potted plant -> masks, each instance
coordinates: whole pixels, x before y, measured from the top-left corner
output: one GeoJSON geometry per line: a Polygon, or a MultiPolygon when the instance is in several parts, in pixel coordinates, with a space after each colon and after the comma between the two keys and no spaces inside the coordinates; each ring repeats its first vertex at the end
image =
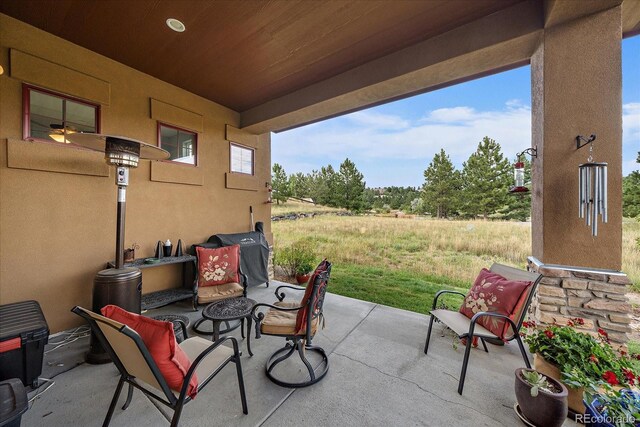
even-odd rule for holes
{"type": "Polygon", "coordinates": [[[546,376],[559,380],[569,387],[568,405],[571,410],[578,414],[584,414],[585,408],[583,401],[585,387],[590,387],[594,382],[605,381],[614,382],[621,386],[633,386],[633,381],[627,372],[635,378],[634,368],[628,356],[624,353],[616,352],[610,345],[606,331],[599,329],[597,338],[584,332],[580,332],[574,328],[585,323],[583,319],[575,318],[569,320],[567,326],[552,325],[540,328],[536,326],[535,322],[523,322],[523,328],[524,340],[529,346],[530,353],[534,353],[534,368],[546,376]]]}
{"type": "Polygon", "coordinates": [[[587,427],[635,427],[640,426],[640,393],[638,390],[626,389],[621,390],[603,381],[593,382],[585,389],[585,397],[586,415],[584,420],[587,427]]]}
{"type": "Polygon", "coordinates": [[[133,262],[135,259],[135,249],[139,249],[139,245],[135,242],[129,247],[130,248],[124,249],[124,262],[133,262]]]}
{"type": "Polygon", "coordinates": [[[568,392],[566,387],[558,381],[547,377],[532,369],[518,368],[515,372],[515,392],[519,408],[526,420],[535,425],[549,427],[560,427],[564,422],[568,413],[567,398],[568,392]]]}
{"type": "Polygon", "coordinates": [[[295,277],[298,284],[303,285],[301,284],[307,283],[310,278],[310,274],[313,269],[313,265],[309,262],[304,261],[297,268],[295,277]]]}
{"type": "Polygon", "coordinates": [[[308,274],[313,270],[316,257],[311,244],[305,240],[299,240],[288,246],[276,250],[275,255],[274,262],[281,267],[291,277],[300,276],[300,279],[296,279],[300,285],[309,280],[308,274]],[[308,277],[302,277],[306,275],[308,277]]]}

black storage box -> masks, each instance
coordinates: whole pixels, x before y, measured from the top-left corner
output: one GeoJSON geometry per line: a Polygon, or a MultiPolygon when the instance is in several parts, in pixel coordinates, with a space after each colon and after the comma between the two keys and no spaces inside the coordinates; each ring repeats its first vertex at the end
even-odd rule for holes
{"type": "Polygon", "coordinates": [[[0,427],[19,427],[21,423],[22,414],[27,410],[28,406],[26,391],[21,381],[16,378],[0,382],[0,427]]]}
{"type": "Polygon", "coordinates": [[[35,389],[38,385],[38,378],[42,371],[44,348],[48,341],[49,329],[38,302],[34,301],[25,301],[0,306],[0,381],[12,378],[19,378],[25,386],[31,386],[35,389]]]}

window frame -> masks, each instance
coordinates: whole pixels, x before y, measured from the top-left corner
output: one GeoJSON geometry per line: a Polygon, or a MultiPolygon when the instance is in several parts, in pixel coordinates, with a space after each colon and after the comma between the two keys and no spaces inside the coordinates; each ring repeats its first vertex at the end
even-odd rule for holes
{"type": "Polygon", "coordinates": [[[256,149],[255,148],[233,142],[229,142],[229,169],[230,173],[239,174],[249,176],[255,176],[255,153],[256,149]],[[233,168],[232,147],[234,146],[243,149],[249,150],[251,153],[251,173],[244,172],[240,171],[234,171],[233,168]]]}
{"type": "Polygon", "coordinates": [[[31,132],[30,119],[31,114],[30,95],[31,91],[37,92],[59,98],[63,100],[63,126],[66,122],[66,106],[65,101],[70,101],[88,106],[95,109],[95,123],[96,133],[100,134],[101,128],[101,104],[95,103],[69,95],[25,83],[22,84],[23,120],[23,140],[34,141],[54,144],[64,146],[71,146],[78,147],[64,142],[59,142],[52,139],[45,139],[30,136],[31,132]]]}
{"type": "Polygon", "coordinates": [[[193,151],[194,153],[194,163],[192,164],[169,159],[161,160],[165,162],[173,164],[178,164],[183,166],[194,167],[198,167],[199,157],[199,143],[198,132],[183,128],[163,122],[157,120],[157,146],[162,149],[161,132],[161,128],[164,127],[176,130],[182,132],[194,135],[194,139],[195,147],[193,151]]]}

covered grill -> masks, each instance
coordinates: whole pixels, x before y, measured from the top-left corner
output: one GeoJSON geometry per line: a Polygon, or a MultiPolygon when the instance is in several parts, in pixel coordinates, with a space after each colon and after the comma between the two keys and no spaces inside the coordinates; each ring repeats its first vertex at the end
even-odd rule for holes
{"type": "Polygon", "coordinates": [[[251,231],[251,232],[228,234],[222,234],[212,235],[207,242],[195,246],[214,248],[239,244],[241,249],[241,268],[243,273],[247,275],[248,283],[249,287],[265,284],[269,286],[268,264],[269,250],[269,245],[263,233],[259,231],[251,231]]]}

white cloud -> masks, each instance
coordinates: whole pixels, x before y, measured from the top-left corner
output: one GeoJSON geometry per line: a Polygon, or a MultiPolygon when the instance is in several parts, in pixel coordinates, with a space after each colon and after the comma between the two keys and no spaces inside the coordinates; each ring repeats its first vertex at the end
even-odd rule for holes
{"type": "Polygon", "coordinates": [[[640,150],[640,103],[629,103],[623,105],[623,144],[627,145],[635,145],[638,150],[640,150]]]}
{"type": "Polygon", "coordinates": [[[347,115],[344,117],[352,121],[357,125],[365,126],[370,128],[377,129],[397,130],[409,127],[410,123],[409,121],[398,116],[384,114],[373,111],[359,111],[347,115]]]}
{"type": "MultiPolygon", "coordinates": [[[[337,167],[347,156],[355,161],[357,166],[371,165],[369,170],[361,169],[369,183],[376,185],[385,185],[391,174],[397,186],[403,178],[407,185],[415,185],[422,181],[422,172],[440,149],[444,149],[459,169],[485,135],[498,141],[506,158],[513,159],[517,153],[531,146],[531,109],[517,100],[509,100],[502,109],[479,111],[467,106],[437,109],[427,112],[422,119],[411,121],[396,115],[384,114],[374,111],[363,111],[274,135],[272,148],[274,161],[282,164],[287,172],[308,172],[330,163],[337,167]],[[407,164],[404,178],[396,176],[403,163],[407,164]],[[380,183],[371,176],[379,176],[380,183]]],[[[640,103],[628,103],[623,106],[623,142],[624,156],[623,171],[625,175],[640,168],[635,160],[640,147],[640,103]]]]}
{"type": "Polygon", "coordinates": [[[444,123],[463,122],[471,120],[478,114],[473,108],[467,107],[455,107],[453,108],[444,108],[433,110],[425,117],[424,121],[427,122],[444,123]]]}
{"type": "Polygon", "coordinates": [[[622,167],[624,176],[635,170],[640,170],[640,165],[635,161],[640,151],[640,103],[628,103],[623,105],[623,157],[624,161],[622,167]]]}
{"type": "Polygon", "coordinates": [[[375,114],[347,115],[350,123],[346,123],[340,118],[324,127],[300,128],[274,136],[274,151],[283,162],[288,163],[287,159],[299,157],[301,153],[324,156],[328,159],[324,164],[330,161],[342,161],[347,156],[369,159],[399,160],[404,159],[423,159],[426,166],[442,147],[459,167],[476,148],[484,136],[488,136],[500,143],[503,151],[509,158],[514,158],[516,153],[530,146],[531,130],[531,110],[525,107],[507,108],[501,110],[479,112],[469,107],[463,106],[453,108],[439,109],[429,112],[426,117],[408,128],[404,123],[408,121],[397,116],[375,114]],[[397,127],[391,132],[392,125],[397,127]]]}

